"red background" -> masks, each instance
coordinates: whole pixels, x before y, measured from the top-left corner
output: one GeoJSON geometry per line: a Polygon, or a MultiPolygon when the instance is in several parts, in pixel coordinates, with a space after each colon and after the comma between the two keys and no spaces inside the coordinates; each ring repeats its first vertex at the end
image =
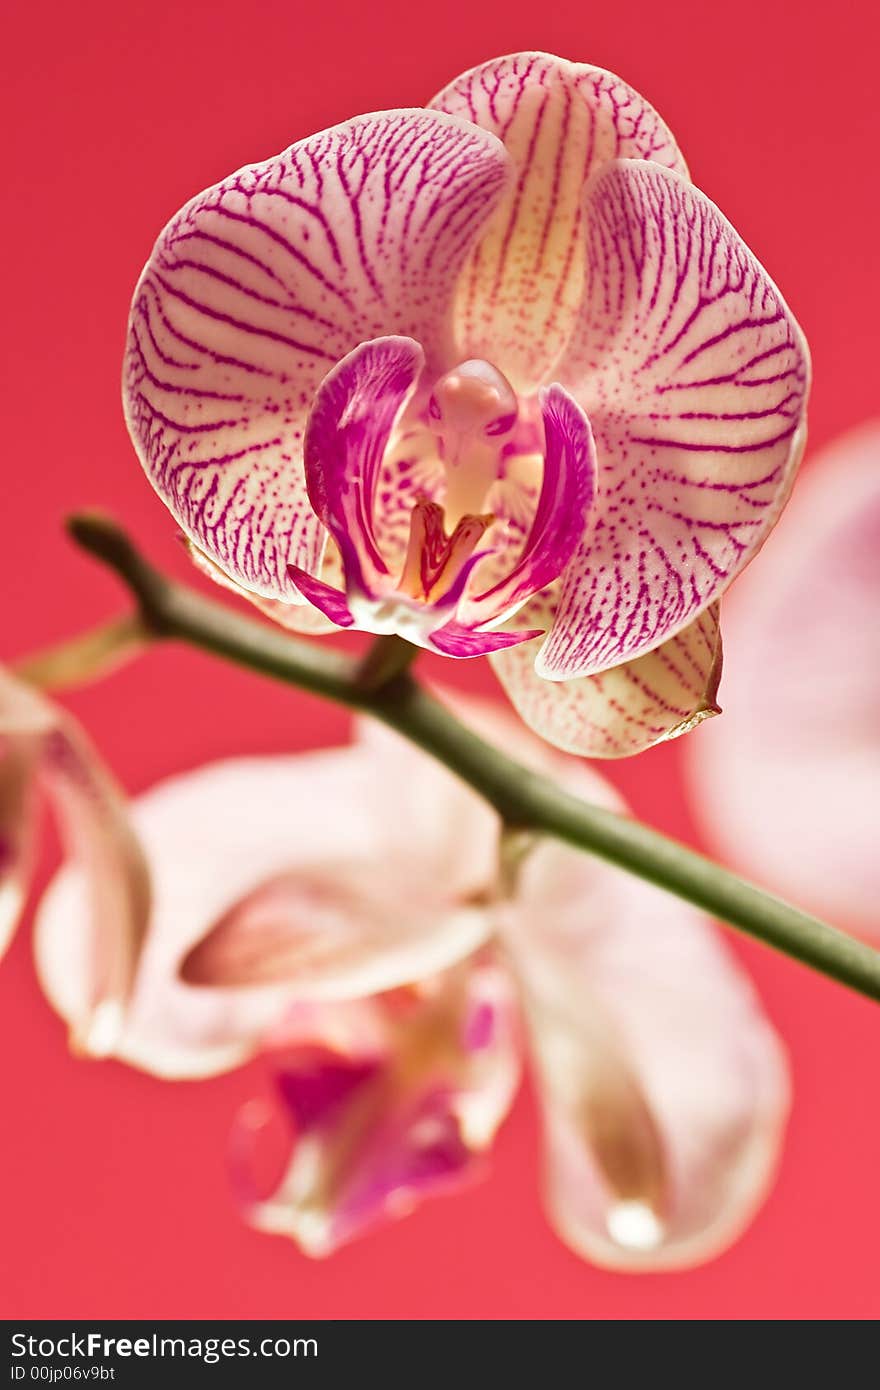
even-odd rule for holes
{"type": "MultiPolygon", "coordinates": [[[[138,470],[120,416],[118,376],[128,298],[156,231],[187,196],[236,168],[358,111],[421,103],[458,71],[494,54],[536,46],[616,70],[656,104],[680,139],[697,182],[722,206],[782,286],[811,339],[815,368],[813,446],[876,411],[878,282],[874,268],[880,193],[874,162],[880,128],[876,106],[876,6],[744,0],[732,7],[691,0],[630,0],[626,5],[530,4],[520,0],[375,0],[306,5],[297,0],[80,0],[6,5],[14,33],[3,90],[8,210],[2,224],[5,340],[0,653],[9,658],[121,610],[119,588],[63,540],[60,519],[72,508],[97,503],[121,516],[157,560],[190,579],[169,518],[138,470]]],[[[760,947],[736,942],[792,1055],[797,1099],[779,1183],[754,1225],[735,1249],[701,1270],[676,1275],[624,1277],[591,1270],[557,1243],[539,1213],[533,1102],[524,1096],[498,1142],[491,1180],[317,1264],[240,1225],[225,1183],[224,1146],[230,1114],[261,1080],[249,1070],[207,1083],[166,1085],[111,1063],[79,1063],[67,1056],[62,1028],[36,990],[25,930],[0,968],[0,1171],[0,1310],[6,1316],[114,1317],[867,1318],[879,1315],[877,1179],[880,1162],[875,1056],[880,1018],[874,1007],[760,947]]],[[[191,652],[167,648],[70,700],[130,789],[219,754],[297,748],[343,736],[345,719],[327,706],[191,652]]],[[[673,746],[613,770],[640,814],[665,830],[693,840],[673,746]]],[[[456,678],[489,685],[474,667],[456,678]]]]}

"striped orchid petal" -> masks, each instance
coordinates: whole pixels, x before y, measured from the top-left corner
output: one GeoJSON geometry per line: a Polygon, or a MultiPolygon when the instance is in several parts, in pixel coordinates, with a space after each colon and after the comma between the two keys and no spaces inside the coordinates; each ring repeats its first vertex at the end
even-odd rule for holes
{"type": "Polygon", "coordinates": [[[149,910],[150,888],[145,860],[128,818],[124,797],[79,726],[66,713],[23,682],[0,669],[0,856],[5,845],[8,858],[6,873],[0,857],[0,901],[5,919],[0,926],[9,935],[26,892],[30,844],[33,832],[32,805],[35,793],[43,793],[54,812],[68,858],[82,882],[83,901],[81,937],[83,969],[76,1009],[69,1014],[72,1045],[79,1051],[100,1056],[113,1050],[129,1004],[149,910]]]}
{"type": "Polygon", "coordinates": [[[760,548],[787,498],[803,446],[809,366],[803,337],[774,285],[714,205],[677,176],[651,163],[621,161],[602,172],[592,184],[587,203],[589,279],[582,314],[558,373],[589,416],[598,447],[599,499],[593,526],[566,577],[553,630],[536,663],[539,673],[559,680],[588,675],[651,651],[686,626],[720,593],[760,548]]]}
{"type": "MultiPolygon", "coordinates": [[[[473,797],[450,776],[432,784],[432,813],[447,832],[430,837],[416,833],[417,816],[379,816],[374,809],[388,774],[369,746],[286,757],[239,759],[215,764],[160,784],[134,802],[132,815],[153,876],[153,908],[137,981],[115,1054],[133,1065],[166,1077],[206,1075],[238,1064],[257,1048],[291,998],[336,998],[393,987],[445,967],[477,947],[491,928],[477,902],[488,884],[497,827],[491,813],[476,814],[473,797]]],[[[41,904],[36,926],[38,964],[45,991],[63,1017],[78,1018],[88,984],[87,885],[81,872],[69,866],[52,882],[41,904]]]]}
{"type": "Polygon", "coordinates": [[[233,1178],[247,1215],[257,1228],[291,1236],[309,1256],[324,1256],[376,1226],[407,1213],[426,1198],[456,1189],[479,1174],[479,1162],[509,1108],[519,1077],[515,997],[506,976],[490,961],[479,961],[422,981],[418,987],[346,1003],[294,1007],[270,1040],[266,1054],[275,1078],[275,1095],[271,1103],[251,1102],[242,1112],[233,1136],[233,1178]]]}
{"type": "Polygon", "coordinates": [[[578,547],[589,518],[596,491],[596,452],[589,421],[573,399],[557,384],[539,393],[545,442],[542,482],[530,528],[518,555],[510,555],[510,570],[486,591],[477,592],[460,606],[459,620],[472,623],[498,619],[558,579],[578,547]]]}
{"type": "Polygon", "coordinates": [[[737,868],[845,928],[880,941],[880,860],[877,853],[877,804],[880,781],[880,422],[876,421],[845,436],[809,465],[772,543],[724,602],[729,635],[724,718],[702,736],[688,767],[696,811],[716,845],[737,868]]]}
{"type": "MultiPolygon", "coordinates": [[[[536,1062],[546,1137],[546,1197],[550,1216],[563,1239],[581,1255],[600,1265],[629,1271],[691,1266],[716,1254],[738,1236],[764,1195],[775,1170],[788,1104],[787,1070],[779,1041],[760,1010],[750,987],[698,911],[641,881],[563,847],[545,843],[525,860],[515,910],[509,914],[506,939],[520,978],[536,1062]]],[[[607,804],[609,790],[597,778],[581,776],[570,788],[607,804]]]]}
{"type": "Polygon", "coordinates": [[[364,343],[345,357],[323,381],[308,420],[304,452],[306,487],[313,510],[335,541],[342,556],[347,591],[371,600],[394,583],[378,543],[376,530],[377,488],[390,435],[397,419],[415,389],[424,364],[424,352],[418,343],[407,337],[388,337],[364,343]]]}
{"type": "Polygon", "coordinates": [[[496,362],[520,391],[531,391],[543,382],[565,345],[577,318],[587,271],[584,252],[582,193],[585,180],[608,161],[620,157],[656,160],[686,175],[686,168],[668,129],[644,99],[613,74],[541,53],[522,53],[490,61],[460,76],[435,98],[432,105],[499,135],[513,161],[518,175],[468,258],[457,292],[457,328],[464,353],[496,362]]]}
{"type": "MultiPolygon", "coordinates": [[[[721,672],[722,651],[718,604],[714,604],[682,631],[649,654],[594,675],[556,682],[537,675],[534,664],[540,641],[514,647],[491,657],[494,669],[518,713],[537,734],[565,752],[593,758],[617,758],[641,752],[659,742],[691,731],[696,725],[720,712],[716,699],[721,672]]],[[[531,620],[534,606],[529,605],[521,620],[531,620]]]]}
{"type": "Polygon", "coordinates": [[[435,370],[444,370],[452,345],[451,303],[458,272],[471,244],[507,186],[509,160],[495,136],[441,113],[412,110],[368,115],[308,138],[274,159],[248,167],[192,200],[162,232],[137,288],[131,312],[124,376],[125,409],[132,438],[150,479],[190,539],[228,575],[262,598],[297,600],[287,565],[319,572],[323,530],[307,500],[302,463],[302,436],[313,393],[328,370],[361,341],[390,333],[411,334],[422,343],[435,370]]]}

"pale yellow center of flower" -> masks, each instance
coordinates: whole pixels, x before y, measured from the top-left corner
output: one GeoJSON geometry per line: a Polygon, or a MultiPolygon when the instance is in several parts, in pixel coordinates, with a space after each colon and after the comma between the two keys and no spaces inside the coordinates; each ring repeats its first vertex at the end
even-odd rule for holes
{"type": "Polygon", "coordinates": [[[471,360],[460,364],[437,381],[429,400],[427,424],[437,439],[438,452],[446,471],[446,527],[454,527],[463,517],[481,512],[488,491],[499,475],[501,453],[517,422],[518,404],[516,394],[504,375],[487,361],[471,360]]]}

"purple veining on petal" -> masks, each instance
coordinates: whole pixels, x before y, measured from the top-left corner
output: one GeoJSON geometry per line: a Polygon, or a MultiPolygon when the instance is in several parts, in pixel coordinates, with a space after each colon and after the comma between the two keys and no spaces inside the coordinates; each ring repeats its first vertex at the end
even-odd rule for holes
{"type": "Polygon", "coordinates": [[[496,133],[503,141],[517,169],[517,179],[494,213],[463,269],[457,300],[457,317],[462,349],[496,362],[520,390],[530,391],[548,378],[576,319],[585,275],[581,192],[586,179],[608,161],[621,156],[656,161],[687,173],[670,131],[644,99],[615,75],[543,53],[525,52],[489,61],[457,78],[431,103],[496,133]]]}
{"type": "Polygon", "coordinates": [[[314,512],[336,541],[343,557],[347,591],[374,597],[387,581],[388,570],[377,544],[373,520],[376,486],[392,428],[414,389],[424,364],[424,355],[418,343],[409,338],[391,337],[366,342],[347,355],[321,383],[306,428],[304,451],[306,486],[314,512]]]}
{"type": "Polygon", "coordinates": [[[607,168],[592,184],[587,196],[587,292],[575,333],[559,368],[560,378],[588,414],[597,446],[600,490],[594,526],[566,574],[554,628],[537,659],[538,673],[553,680],[586,676],[649,652],[687,626],[719,594],[760,548],[787,497],[803,444],[809,362],[802,335],[775,286],[715,206],[676,175],[650,163],[621,160],[607,168]],[[775,370],[769,374],[763,364],[772,356],[775,370]]]}
{"type": "Polygon", "coordinates": [[[465,122],[435,112],[399,111],[364,116],[308,138],[276,158],[244,169],[192,200],[162,232],[139,284],[132,308],[124,377],[125,410],[133,441],[152,482],[188,535],[229,576],[264,598],[290,598],[289,562],[315,572],[323,534],[306,497],[302,460],[303,429],[314,392],[326,370],[362,341],[390,333],[411,334],[424,344],[439,371],[451,347],[451,302],[459,267],[509,179],[509,161],[495,137],[465,122]]]}
{"type": "Polygon", "coordinates": [[[475,596],[467,605],[467,617],[476,622],[496,618],[554,582],[561,575],[584,537],[597,487],[595,447],[589,422],[583,412],[560,385],[553,385],[540,394],[545,437],[544,466],[541,489],[531,528],[520,556],[507,577],[488,590],[475,596]]]}

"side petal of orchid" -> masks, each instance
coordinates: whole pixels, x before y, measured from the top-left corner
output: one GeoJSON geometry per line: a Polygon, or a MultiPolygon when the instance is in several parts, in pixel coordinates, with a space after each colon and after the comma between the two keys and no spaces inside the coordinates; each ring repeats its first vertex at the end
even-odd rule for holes
{"type": "Polygon", "coordinates": [[[151,891],[149,871],[141,845],[131,823],[124,796],[80,728],[63,714],[45,741],[40,762],[40,777],[57,815],[67,854],[83,883],[88,925],[83,937],[86,962],[78,1008],[69,1015],[74,1048],[99,1057],[115,1051],[131,1001],[150,911],[151,891]]]}
{"type": "MultiPolygon", "coordinates": [[[[561,846],[545,844],[525,859],[516,904],[509,909],[506,938],[519,971],[536,1059],[545,1122],[547,1203],[562,1238],[581,1255],[604,1266],[629,1270],[683,1267],[712,1257],[738,1236],[764,1195],[775,1168],[788,1104],[787,1072],[780,1044],[757,1004],[751,989],[699,912],[647,884],[561,846]]],[[[608,792],[598,778],[581,779],[574,786],[608,802],[608,792]]]]}
{"type": "MultiPolygon", "coordinates": [[[[561,682],[544,680],[535,670],[535,658],[541,643],[537,641],[495,654],[491,659],[497,676],[518,713],[536,734],[568,753],[595,758],[619,758],[641,752],[659,742],[683,735],[720,711],[716,698],[721,674],[722,650],[718,603],[713,605],[682,631],[649,654],[594,675],[561,682]]],[[[536,605],[529,605],[519,619],[530,620],[536,605]]]]}
{"type": "MultiPolygon", "coordinates": [[[[407,822],[378,814],[379,792],[394,799],[389,770],[371,748],[357,747],[289,757],[241,759],[218,763],[162,783],[134,801],[133,818],[151,867],[154,904],[135,989],[115,1055],[137,1067],[169,1077],[206,1075],[238,1064],[254,1051],[291,996],[326,997],[397,985],[465,955],[484,939],[491,924],[477,901],[485,889],[498,829],[490,813],[472,814],[471,797],[451,779],[436,788],[436,814],[450,825],[448,837],[429,838],[414,816],[407,822]],[[193,959],[198,989],[179,978],[183,962],[204,938],[193,959]],[[404,889],[415,881],[415,907],[408,914],[404,889]],[[460,835],[470,837],[460,856],[460,835]]],[[[46,993],[63,1017],[78,1018],[90,977],[86,886],[82,873],[67,867],[51,884],[40,906],[36,926],[38,967],[46,993]]],[[[400,773],[427,760],[411,752],[400,773]]]]}
{"type": "Polygon", "coordinates": [[[35,786],[40,754],[44,738],[54,726],[53,708],[27,685],[0,666],[0,956],[5,951],[17,927],[28,889],[35,834],[35,786]]]}
{"type": "Polygon", "coordinates": [[[521,606],[523,602],[557,580],[582,541],[596,495],[597,469],[595,446],[588,418],[562,387],[555,385],[539,393],[546,446],[541,487],[531,527],[521,551],[507,575],[489,589],[465,599],[458,609],[458,621],[475,626],[481,621],[494,621],[521,606]]]}
{"type": "Polygon", "coordinates": [[[375,600],[391,581],[385,560],[378,547],[374,523],[376,490],[388,441],[396,420],[414,390],[425,362],[420,344],[407,337],[387,337],[361,344],[341,361],[322,381],[307,423],[304,451],[306,485],[313,510],[335,541],[342,557],[347,595],[375,600]]]}
{"type": "Polygon", "coordinates": [[[585,180],[607,161],[620,157],[656,160],[686,175],[686,167],[669,131],[646,101],[613,74],[541,53],[521,53],[487,62],[457,78],[430,103],[500,136],[519,175],[494,214],[462,272],[457,299],[457,322],[462,355],[494,360],[520,392],[529,392],[544,381],[571,333],[581,300],[586,270],[583,239],[582,192],[585,180]]]}
{"type": "Polygon", "coordinates": [[[284,983],[296,999],[341,999],[377,993],[434,972],[471,953],[490,934],[485,909],[477,904],[458,903],[443,884],[426,881],[417,851],[397,864],[389,855],[370,863],[334,862],[292,870],[264,882],[229,907],[184,959],[180,974],[187,983],[218,988],[284,983]]]}
{"type": "Polygon", "coordinates": [[[510,161],[495,136],[441,113],[415,110],[370,114],[308,138],[274,159],[246,168],[192,200],[161,233],[134,295],[124,373],[124,403],[131,436],[149,478],[190,539],[243,588],[267,599],[295,600],[287,568],[290,563],[317,574],[324,535],[306,497],[301,438],[313,393],[328,369],[361,341],[398,331],[418,338],[438,371],[452,363],[451,305],[460,265],[508,183],[510,161]]]}
{"type": "Polygon", "coordinates": [[[37,691],[0,668],[0,936],[11,934],[26,891],[33,827],[33,799],[42,790],[57,819],[64,846],[83,881],[83,949],[86,957],[78,1008],[70,1014],[72,1046],[94,1056],[111,1051],[130,998],[149,908],[149,878],[140,846],[128,820],[125,798],[77,723],[37,691]]]}
{"type": "Polygon", "coordinates": [[[724,719],[702,737],[688,765],[694,808],[716,845],[735,867],[847,929],[880,941],[880,857],[877,853],[877,798],[880,785],[880,627],[880,421],[845,436],[807,467],[772,543],[724,602],[729,636],[724,719]]]}
{"type": "Polygon", "coordinates": [[[588,285],[578,329],[559,368],[560,377],[589,415],[598,449],[599,495],[595,524],[566,575],[555,625],[537,661],[538,673],[554,680],[588,675],[651,651],[686,626],[718,596],[761,547],[787,499],[803,447],[809,364],[804,338],[775,286],[715,206],[675,174],[647,162],[620,161],[598,175],[587,195],[588,285]]]}
{"type": "Polygon", "coordinates": [[[233,1136],[233,1178],[249,1218],[259,1229],[291,1236],[309,1256],[324,1256],[377,1225],[409,1213],[425,1198],[452,1190],[479,1175],[479,1161],[508,1111],[519,1077],[515,999],[510,983],[498,966],[486,961],[467,965],[408,990],[343,1004],[294,1008],[268,1045],[268,1058],[275,1074],[276,1099],[268,1105],[253,1102],[244,1109],[233,1136]]]}

